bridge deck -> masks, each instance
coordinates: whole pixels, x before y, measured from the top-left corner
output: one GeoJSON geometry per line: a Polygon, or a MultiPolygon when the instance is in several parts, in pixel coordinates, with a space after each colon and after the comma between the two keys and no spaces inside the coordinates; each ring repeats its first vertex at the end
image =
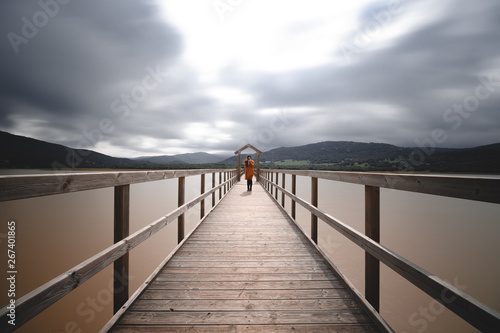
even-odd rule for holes
{"type": "Polygon", "coordinates": [[[253,192],[246,192],[246,182],[241,180],[229,193],[161,270],[149,286],[118,320],[112,331],[121,333],[142,332],[355,332],[379,332],[378,328],[329,267],[319,252],[314,248],[289,217],[281,210],[260,185],[254,183],[253,192]]]}

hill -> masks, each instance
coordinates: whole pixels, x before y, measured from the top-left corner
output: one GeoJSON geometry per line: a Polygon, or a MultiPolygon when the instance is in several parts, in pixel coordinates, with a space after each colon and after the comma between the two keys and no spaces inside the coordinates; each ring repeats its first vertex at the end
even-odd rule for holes
{"type": "Polygon", "coordinates": [[[0,141],[2,144],[0,148],[0,168],[51,168],[55,169],[76,168],[131,168],[139,165],[150,164],[147,162],[137,162],[130,159],[113,157],[85,149],[73,149],[65,146],[16,135],[0,131],[0,141]]]}
{"type": "MultiPolygon", "coordinates": [[[[266,151],[261,158],[261,168],[315,169],[349,171],[421,171],[467,173],[500,173],[500,143],[472,148],[462,149],[403,147],[379,143],[367,143],[340,141],[336,142],[328,141],[295,147],[283,147],[266,151]]],[[[167,168],[201,168],[212,167],[218,163],[216,167],[230,167],[237,164],[237,155],[224,160],[222,156],[200,153],[182,154],[170,156],[141,157],[137,159],[117,158],[84,149],[73,149],[65,146],[16,135],[0,131],[0,168],[51,168],[55,169],[76,168],[114,168],[129,169],[146,168],[150,169],[167,168]]]]}
{"type": "Polygon", "coordinates": [[[196,153],[190,153],[174,155],[151,156],[147,156],[136,158],[136,160],[147,161],[157,164],[206,164],[217,163],[225,159],[226,157],[221,155],[217,155],[201,152],[196,153]]]}
{"type": "MultiPolygon", "coordinates": [[[[400,147],[388,144],[338,141],[338,142],[327,141],[302,146],[277,148],[265,152],[261,158],[262,167],[301,169],[314,169],[352,171],[419,171],[496,173],[500,172],[500,144],[496,144],[466,149],[432,148],[432,150],[415,147],[400,147]]],[[[237,157],[232,157],[224,161],[224,163],[231,164],[237,163],[237,157]]]]}

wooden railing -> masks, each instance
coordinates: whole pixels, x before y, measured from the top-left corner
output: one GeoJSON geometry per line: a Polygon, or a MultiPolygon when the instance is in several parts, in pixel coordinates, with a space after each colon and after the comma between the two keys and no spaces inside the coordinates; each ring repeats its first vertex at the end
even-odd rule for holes
{"type": "Polygon", "coordinates": [[[116,313],[129,298],[128,292],[129,260],[127,253],[177,218],[178,224],[178,242],[184,240],[184,213],[200,202],[200,219],[204,219],[205,213],[204,199],[212,195],[212,210],[216,205],[216,194],[217,190],[219,200],[230,190],[235,183],[237,178],[236,170],[218,169],[214,170],[139,171],[90,173],[74,173],[39,175],[0,176],[0,201],[5,201],[105,188],[114,187],[114,244],[111,246],[20,298],[15,301],[16,319],[15,326],[8,324],[8,310],[7,306],[1,309],[0,314],[1,321],[0,326],[0,332],[12,332],[79,286],[112,263],[114,263],[114,312],[116,313]],[[129,203],[130,185],[174,178],[178,178],[178,208],[129,236],[129,203]],[[185,177],[201,175],[201,195],[185,204],[185,177]],[[212,174],[212,188],[205,192],[205,174],[212,174]],[[215,183],[217,172],[219,180],[217,187],[215,183]]]}
{"type": "MultiPolygon", "coordinates": [[[[296,170],[261,170],[259,181],[281,205],[285,208],[285,195],[291,198],[291,217],[295,220],[296,209],[295,204],[299,203],[311,213],[311,240],[318,244],[318,218],[335,229],[351,241],[365,250],[365,297],[359,301],[368,301],[375,310],[379,311],[380,285],[380,261],[386,265],[475,327],[483,332],[500,332],[500,313],[490,308],[443,280],[435,276],[380,244],[380,188],[385,188],[480,201],[500,204],[500,178],[462,177],[373,173],[339,172],[296,170]],[[346,182],[365,186],[365,235],[317,208],[318,204],[318,179],[346,182]],[[307,202],[296,195],[296,176],[311,177],[311,202],[307,202]],[[285,175],[291,175],[291,192],[286,189],[285,175]],[[278,199],[278,192],[282,193],[280,203],[278,199]],[[282,174],[280,187],[278,174],[282,174]]],[[[363,297],[356,290],[356,295],[363,297]]]]}

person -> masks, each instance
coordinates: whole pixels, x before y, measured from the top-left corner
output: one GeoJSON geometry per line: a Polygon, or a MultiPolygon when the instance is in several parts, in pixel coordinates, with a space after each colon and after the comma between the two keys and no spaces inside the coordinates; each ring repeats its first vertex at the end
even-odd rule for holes
{"type": "Polygon", "coordinates": [[[254,174],[254,162],[251,157],[249,154],[244,162],[245,166],[245,178],[247,181],[247,191],[252,191],[252,181],[254,174]]]}

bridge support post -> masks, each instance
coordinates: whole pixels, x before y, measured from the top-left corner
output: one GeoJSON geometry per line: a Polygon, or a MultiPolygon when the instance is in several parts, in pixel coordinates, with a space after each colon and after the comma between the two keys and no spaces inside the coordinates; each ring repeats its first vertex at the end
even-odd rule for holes
{"type": "Polygon", "coordinates": [[[238,157],[237,168],[238,176],[237,180],[240,181],[241,179],[241,152],[238,153],[238,157]]]}
{"type": "MultiPolygon", "coordinates": [[[[204,217],[205,213],[205,201],[203,198],[200,203],[200,219],[202,219],[204,217]]],[[[200,183],[201,191],[200,189],[201,195],[205,193],[205,174],[201,174],[201,185],[200,183]]]]}
{"type": "MultiPolygon", "coordinates": [[[[296,216],[296,204],[295,200],[292,199],[291,204],[291,215],[294,220],[295,220],[296,216]]],[[[291,186],[292,194],[296,195],[296,175],[292,175],[292,184],[291,186]]]]}
{"type": "MultiPolygon", "coordinates": [[[[286,193],[282,192],[281,200],[281,204],[284,209],[285,206],[285,194],[286,193]]],[[[282,176],[282,188],[285,189],[285,173],[283,173],[282,176]]]]}
{"type": "MultiPolygon", "coordinates": [[[[222,198],[222,187],[219,187],[219,200],[223,199],[222,198]]],[[[219,172],[219,185],[222,184],[222,172],[219,172]]]]}
{"type": "MultiPolygon", "coordinates": [[[[178,207],[184,205],[185,201],[185,177],[179,177],[178,180],[178,207]]],[[[178,243],[180,243],[184,238],[184,229],[185,225],[184,220],[184,214],[183,214],[178,217],[178,243]]]]}
{"type": "MultiPolygon", "coordinates": [[[[375,241],[380,243],[380,187],[365,185],[365,235],[375,241]]],[[[378,311],[380,306],[380,261],[365,251],[365,297],[372,306],[378,311]]]]}
{"type": "MultiPolygon", "coordinates": [[[[216,175],[214,171],[212,174],[212,189],[215,188],[215,175],[216,175]]],[[[216,206],[215,205],[215,192],[212,192],[212,207],[216,206]]]]}
{"type": "MultiPolygon", "coordinates": [[[[275,181],[276,181],[275,183],[278,187],[279,185],[279,174],[280,173],[276,172],[276,177],[275,181]]],[[[278,201],[278,189],[279,188],[275,187],[275,200],[278,201]]]]}
{"type": "MultiPolygon", "coordinates": [[[[311,203],[314,207],[318,207],[318,178],[314,177],[311,177],[311,203]]],[[[312,213],[311,214],[311,238],[317,245],[318,241],[318,220],[317,216],[312,213]]]]}
{"type": "MultiPolygon", "coordinates": [[[[129,219],[130,185],[124,185],[120,186],[115,186],[114,191],[114,244],[129,236],[129,219]]],[[[113,279],[113,308],[115,314],[125,303],[129,297],[129,252],[113,262],[113,270],[114,274],[113,279]]]]}

